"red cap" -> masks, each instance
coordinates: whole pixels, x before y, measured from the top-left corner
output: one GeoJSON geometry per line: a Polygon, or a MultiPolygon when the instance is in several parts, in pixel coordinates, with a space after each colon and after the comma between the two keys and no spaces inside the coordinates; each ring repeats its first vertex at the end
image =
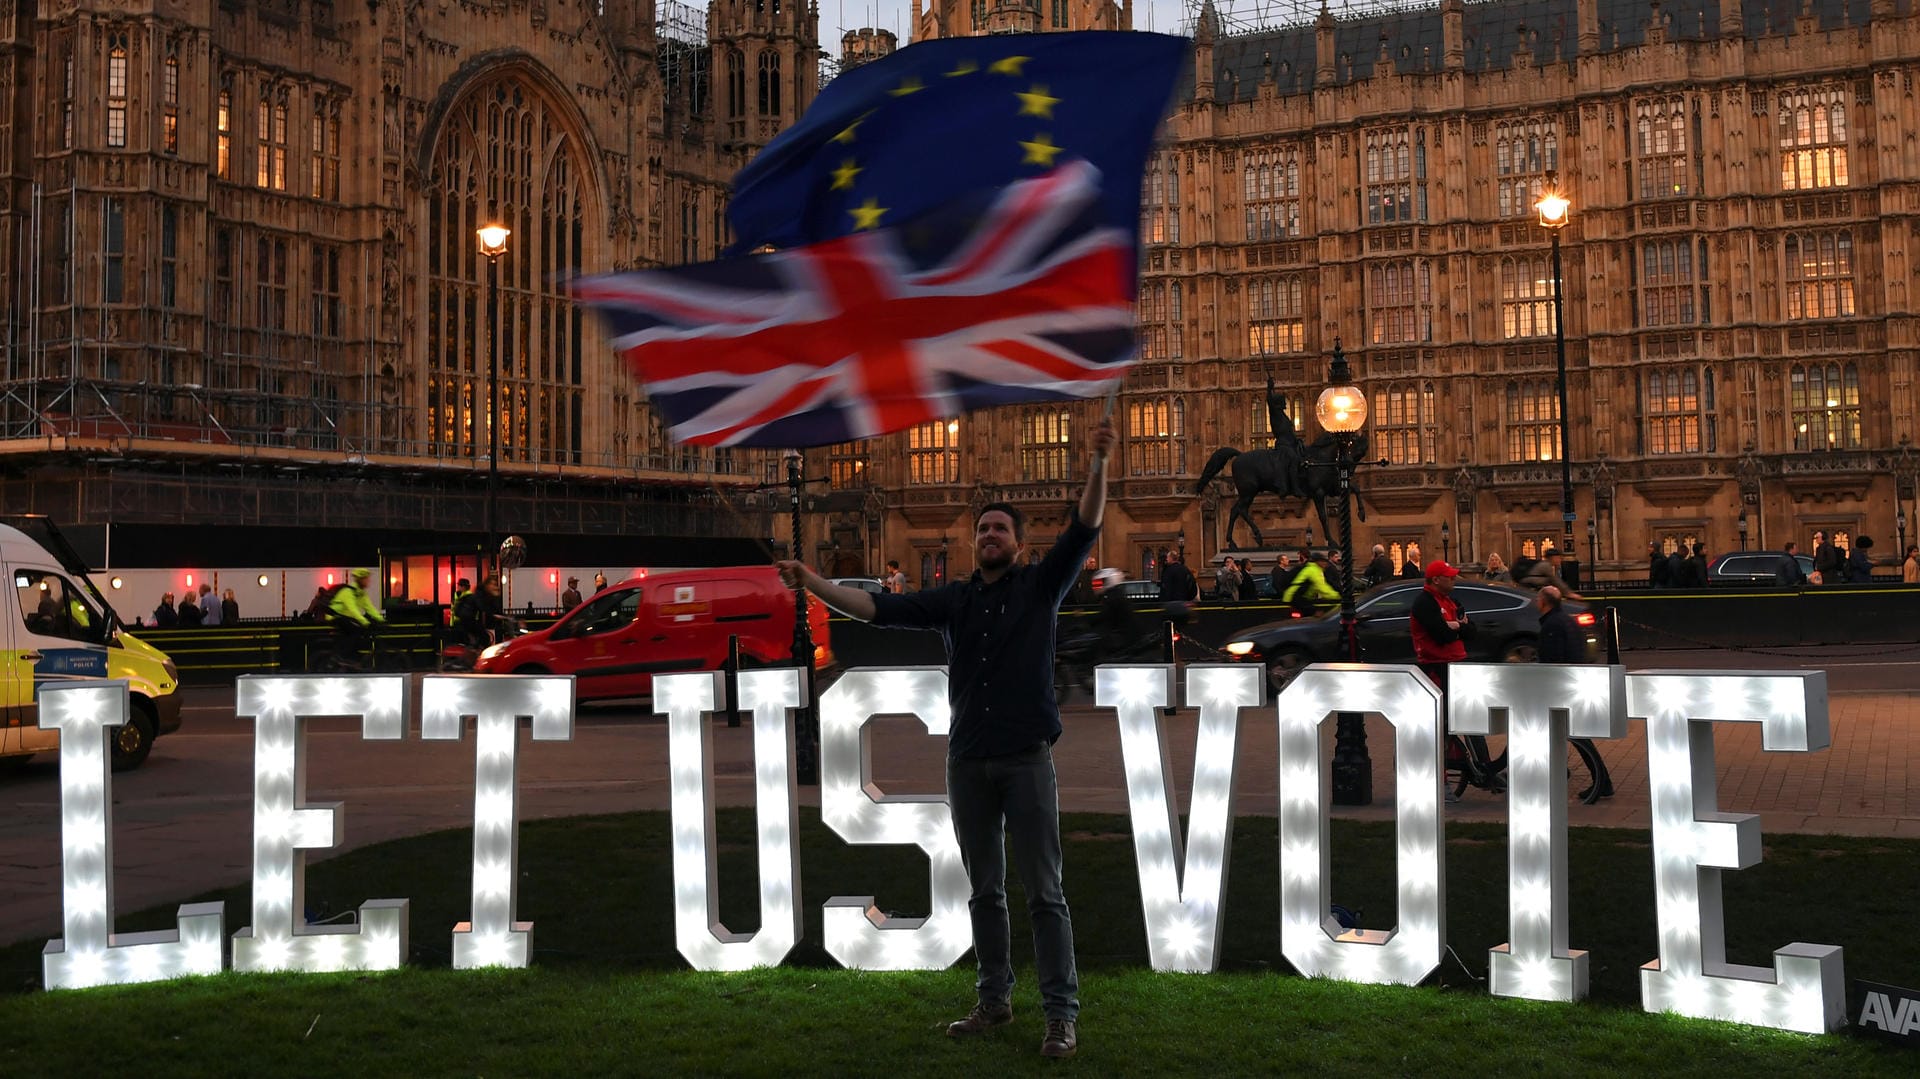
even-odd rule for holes
{"type": "Polygon", "coordinates": [[[1444,560],[1433,560],[1426,565],[1424,574],[1426,578],[1455,577],[1459,576],[1459,571],[1444,560]]]}

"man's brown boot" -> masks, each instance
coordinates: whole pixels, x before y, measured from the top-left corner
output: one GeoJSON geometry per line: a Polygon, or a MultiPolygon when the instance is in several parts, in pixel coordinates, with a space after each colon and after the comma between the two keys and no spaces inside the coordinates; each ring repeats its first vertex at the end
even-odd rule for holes
{"type": "Polygon", "coordinates": [[[1046,1031],[1040,1051],[1042,1056],[1052,1058],[1067,1058],[1073,1056],[1077,1049],[1077,1023],[1071,1020],[1047,1019],[1046,1024],[1046,1031]]]}
{"type": "Polygon", "coordinates": [[[978,1004],[963,1018],[948,1025],[947,1034],[951,1037],[962,1037],[979,1034],[1012,1023],[1012,1013],[1009,1003],[989,1004],[983,1002],[978,1004]]]}

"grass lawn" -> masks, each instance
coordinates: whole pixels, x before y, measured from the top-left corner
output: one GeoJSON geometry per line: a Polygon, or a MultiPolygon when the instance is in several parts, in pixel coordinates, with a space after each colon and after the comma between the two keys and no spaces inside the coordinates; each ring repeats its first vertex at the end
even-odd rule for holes
{"type": "MultiPolygon", "coordinates": [[[[1014,1026],[974,1042],[952,1043],[940,1028],[971,1004],[971,961],[941,973],[879,974],[839,970],[820,948],[819,907],[830,894],[875,894],[883,909],[924,909],[925,863],[912,849],[847,847],[803,809],[801,843],[807,934],[783,968],[730,975],[689,973],[673,948],[668,816],[649,813],[524,824],[520,916],[535,921],[536,966],[528,971],[450,972],[449,933],[466,905],[470,833],[447,832],[366,848],[309,869],[309,899],[318,912],[348,910],[367,898],[412,899],[412,969],[383,975],[230,975],[142,987],[38,993],[40,939],[0,948],[0,1075],[510,1075],[565,1072],[592,1074],[964,1074],[1037,1070],[1041,1023],[1030,969],[1021,969],[1014,1026]]],[[[1593,1001],[1573,1007],[1498,1000],[1484,994],[1485,950],[1506,939],[1504,827],[1450,825],[1447,868],[1447,935],[1458,956],[1419,989],[1369,987],[1297,978],[1278,954],[1276,821],[1240,818],[1231,867],[1222,975],[1162,975],[1148,971],[1130,837],[1125,817],[1068,815],[1067,876],[1082,974],[1082,1050],[1071,1066],[1089,1074],[1592,1074],[1914,1075],[1914,1056],[1849,1035],[1810,1037],[1640,1013],[1636,968],[1655,956],[1650,853],[1645,832],[1574,830],[1570,859],[1572,944],[1592,952],[1593,1001]]],[[[1920,982],[1920,941],[1906,930],[1906,907],[1920,890],[1920,843],[1777,835],[1762,866],[1725,876],[1730,960],[1768,966],[1773,949],[1794,940],[1845,945],[1849,979],[1920,982]]],[[[1334,898],[1380,928],[1393,921],[1393,844],[1390,824],[1334,822],[1334,898]]],[[[750,812],[721,810],[722,913],[731,928],[750,930],[756,919],[750,812]]],[[[248,920],[245,888],[203,896],[227,901],[229,934],[248,920]]],[[[173,905],[120,919],[121,931],[169,926],[173,905]]],[[[1031,955],[1021,915],[1015,913],[1015,956],[1031,955]]]]}

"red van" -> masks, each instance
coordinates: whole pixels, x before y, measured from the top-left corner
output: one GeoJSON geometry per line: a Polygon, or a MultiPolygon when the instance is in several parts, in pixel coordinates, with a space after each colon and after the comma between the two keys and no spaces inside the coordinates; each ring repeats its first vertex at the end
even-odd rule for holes
{"type": "MultiPolygon", "coordinates": [[[[730,636],[739,636],[743,662],[761,665],[790,664],[795,612],[793,592],[783,587],[773,566],[736,566],[682,571],[626,580],[595,594],[551,626],[483,650],[474,670],[481,673],[554,673],[575,675],[577,700],[649,697],[654,674],[718,670],[726,663],[730,636]]],[[[810,595],[807,599],[816,670],[831,664],[826,607],[810,595]]]]}

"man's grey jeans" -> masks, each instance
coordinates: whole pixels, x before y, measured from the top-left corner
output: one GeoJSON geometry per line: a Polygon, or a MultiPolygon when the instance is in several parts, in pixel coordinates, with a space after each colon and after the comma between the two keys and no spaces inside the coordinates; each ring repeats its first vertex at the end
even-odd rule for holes
{"type": "Polygon", "coordinates": [[[1037,973],[1046,1018],[1076,1020],[1079,1007],[1071,920],[1062,885],[1062,858],[1056,777],[1049,744],[1041,740],[1024,752],[992,758],[948,758],[947,786],[956,837],[971,886],[970,910],[978,970],[977,992],[981,1003],[998,1004],[1009,1002],[1014,982],[1010,953],[1010,927],[1005,888],[1006,862],[1003,834],[1010,837],[1014,861],[1027,895],[1035,946],[1037,973]]]}

